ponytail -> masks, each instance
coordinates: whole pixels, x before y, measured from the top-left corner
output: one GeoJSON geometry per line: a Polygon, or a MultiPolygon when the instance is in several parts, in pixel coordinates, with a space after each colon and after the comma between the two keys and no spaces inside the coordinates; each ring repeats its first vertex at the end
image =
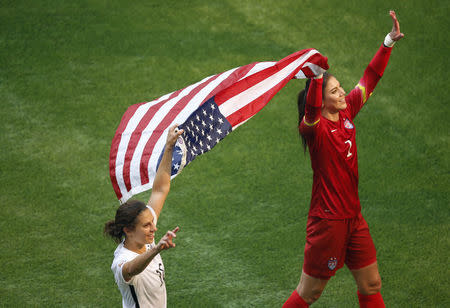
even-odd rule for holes
{"type": "Polygon", "coordinates": [[[109,221],[105,223],[104,230],[104,234],[111,237],[116,243],[120,243],[125,236],[124,228],[126,227],[132,230],[135,228],[137,222],[137,218],[142,211],[147,208],[144,202],[136,200],[130,200],[119,207],[116,212],[115,219],[109,221]]]}
{"type": "Polygon", "coordinates": [[[116,243],[120,243],[125,234],[124,233],[123,229],[118,226],[115,222],[115,220],[109,220],[105,225],[104,230],[104,234],[111,237],[116,243]]]}

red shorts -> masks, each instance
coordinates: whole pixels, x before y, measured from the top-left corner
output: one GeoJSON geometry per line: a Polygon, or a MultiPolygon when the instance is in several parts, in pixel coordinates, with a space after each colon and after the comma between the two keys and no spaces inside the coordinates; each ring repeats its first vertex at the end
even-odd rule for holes
{"type": "Polygon", "coordinates": [[[303,272],[313,277],[326,280],[334,276],[337,270],[343,267],[344,263],[352,270],[358,269],[370,265],[376,261],[376,252],[374,244],[370,234],[368,225],[360,213],[358,216],[350,219],[332,220],[315,217],[309,217],[307,223],[307,232],[304,256],[303,272]]]}

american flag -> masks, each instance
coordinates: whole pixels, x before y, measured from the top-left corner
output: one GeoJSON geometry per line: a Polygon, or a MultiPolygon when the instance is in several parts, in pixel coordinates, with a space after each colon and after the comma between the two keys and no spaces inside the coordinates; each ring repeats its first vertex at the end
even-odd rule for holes
{"type": "Polygon", "coordinates": [[[195,157],[208,151],[233,130],[247,121],[265,106],[272,97],[293,78],[309,78],[324,72],[328,68],[327,59],[314,49],[305,49],[292,54],[277,62],[256,62],[205,78],[199,82],[151,101],[130,106],[123,116],[112,142],[110,154],[110,176],[114,190],[120,202],[124,203],[135,194],[151,189],[156,171],[163,154],[168,128],[177,123],[184,131],[177,141],[173,151],[172,164],[172,178],[179,174],[195,157]]]}

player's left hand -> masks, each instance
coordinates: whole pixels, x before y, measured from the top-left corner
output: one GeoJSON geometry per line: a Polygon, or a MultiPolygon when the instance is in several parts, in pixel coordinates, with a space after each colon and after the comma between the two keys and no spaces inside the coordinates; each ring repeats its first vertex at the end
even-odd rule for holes
{"type": "Polygon", "coordinates": [[[389,34],[390,38],[395,42],[400,40],[400,39],[404,37],[404,34],[400,32],[400,28],[399,23],[396,17],[395,11],[390,11],[390,15],[392,19],[393,23],[393,26],[391,31],[389,34]]]}
{"type": "Polygon", "coordinates": [[[178,124],[176,124],[169,128],[169,129],[166,142],[166,146],[173,146],[176,142],[178,138],[184,131],[183,129],[179,129],[177,128],[178,124]]]}

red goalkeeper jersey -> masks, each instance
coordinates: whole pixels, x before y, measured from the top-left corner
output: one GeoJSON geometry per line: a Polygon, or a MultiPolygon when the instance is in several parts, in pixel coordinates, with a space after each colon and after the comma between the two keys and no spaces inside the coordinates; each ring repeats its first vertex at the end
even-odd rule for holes
{"type": "Polygon", "coordinates": [[[355,136],[355,127],[353,120],[369,98],[378,82],[382,76],[389,59],[392,48],[388,48],[382,45],[373,58],[356,87],[346,96],[347,109],[339,112],[339,119],[336,123],[321,116],[322,92],[322,79],[313,79],[308,92],[304,118],[299,126],[300,132],[306,139],[309,150],[313,172],[313,184],[309,216],[333,219],[341,219],[355,217],[361,210],[358,192],[358,171],[357,150],[355,136]]]}

